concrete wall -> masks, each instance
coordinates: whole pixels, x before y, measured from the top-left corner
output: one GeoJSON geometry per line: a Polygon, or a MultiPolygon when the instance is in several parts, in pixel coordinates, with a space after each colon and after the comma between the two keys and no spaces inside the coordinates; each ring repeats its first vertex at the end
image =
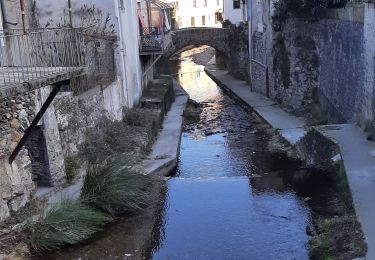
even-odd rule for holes
{"type": "Polygon", "coordinates": [[[139,54],[139,25],[137,15],[136,13],[137,5],[135,0],[125,0],[125,10],[123,9],[116,14],[119,24],[123,24],[120,27],[120,37],[123,41],[125,49],[120,51],[119,55],[123,55],[123,61],[125,65],[125,72],[121,74],[125,76],[126,88],[126,96],[129,96],[128,101],[129,107],[131,107],[138,102],[140,97],[142,93],[142,72],[140,59],[139,54]]]}
{"type": "MultiPolygon", "coordinates": [[[[319,19],[288,19],[280,32],[272,32],[271,27],[270,10],[264,10],[264,15],[269,17],[265,22],[267,30],[260,34],[255,34],[255,49],[257,58],[268,65],[270,73],[270,96],[284,106],[297,114],[312,113],[311,107],[318,106],[328,121],[334,123],[357,123],[366,128],[374,118],[374,83],[375,67],[374,63],[375,53],[375,9],[373,4],[367,4],[335,10],[335,9],[323,11],[319,19]]],[[[255,66],[252,77],[254,90],[265,94],[265,75],[255,66]]]]}

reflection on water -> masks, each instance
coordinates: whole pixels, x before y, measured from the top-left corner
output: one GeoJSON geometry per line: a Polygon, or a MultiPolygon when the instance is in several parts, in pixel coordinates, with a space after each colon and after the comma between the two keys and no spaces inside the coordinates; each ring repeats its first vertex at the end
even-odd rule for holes
{"type": "Polygon", "coordinates": [[[307,244],[308,238],[305,231],[310,218],[309,211],[302,198],[296,195],[292,188],[293,184],[284,178],[299,168],[299,162],[289,160],[284,154],[269,148],[268,143],[271,138],[264,130],[263,124],[252,115],[247,113],[231,99],[224,95],[215,83],[207,76],[202,67],[188,60],[183,60],[175,67],[178,71],[177,79],[181,85],[189,94],[191,98],[204,104],[201,122],[188,127],[182,138],[179,164],[175,177],[168,181],[168,195],[166,199],[162,221],[158,222],[157,230],[162,230],[146,258],[159,259],[307,259],[307,244]]]}

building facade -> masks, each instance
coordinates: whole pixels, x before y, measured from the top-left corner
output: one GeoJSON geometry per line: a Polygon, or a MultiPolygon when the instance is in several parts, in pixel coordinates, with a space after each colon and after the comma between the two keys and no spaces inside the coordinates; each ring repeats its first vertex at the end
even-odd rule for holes
{"type": "Polygon", "coordinates": [[[197,27],[222,27],[223,0],[165,0],[164,2],[171,4],[175,9],[175,13],[176,27],[180,28],[197,27]]]}
{"type": "Polygon", "coordinates": [[[161,56],[168,45],[167,38],[169,32],[168,7],[153,1],[139,0],[113,0],[109,1],[89,0],[51,0],[47,1],[37,0],[5,1],[1,0],[0,65],[0,222],[21,208],[32,198],[62,185],[66,180],[65,159],[69,156],[76,156],[79,152],[80,146],[85,140],[87,130],[104,126],[107,120],[123,120],[124,108],[131,108],[138,103],[144,89],[153,78],[155,61],[161,56]],[[151,21],[145,29],[141,17],[151,21]],[[152,20],[147,18],[147,14],[153,14],[152,20]]]}
{"type": "Polygon", "coordinates": [[[234,24],[238,26],[241,22],[243,22],[247,21],[247,9],[246,0],[223,0],[224,4],[223,9],[224,7],[224,20],[227,20],[234,24]]]}

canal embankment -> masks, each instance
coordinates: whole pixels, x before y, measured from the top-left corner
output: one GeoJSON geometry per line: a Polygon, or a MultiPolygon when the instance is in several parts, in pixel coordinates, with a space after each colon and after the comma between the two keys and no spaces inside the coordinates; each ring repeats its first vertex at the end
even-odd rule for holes
{"type": "MultiPolygon", "coordinates": [[[[171,72],[193,100],[183,114],[189,118],[184,123],[179,152],[177,169],[167,178],[159,178],[158,184],[153,188],[151,205],[139,214],[121,217],[91,239],[72,247],[63,248],[61,253],[53,253],[44,259],[155,259],[281,259],[324,259],[330,257],[334,259],[351,259],[363,256],[366,249],[359,224],[356,220],[348,189],[340,162],[335,166],[339,168],[326,171],[308,167],[300,160],[289,156],[292,152],[287,142],[280,137],[273,128],[247,106],[240,106],[236,100],[225,94],[206,74],[203,67],[187,57],[171,63],[171,72]],[[188,113],[199,113],[199,118],[188,113]]],[[[306,138],[305,146],[323,148],[324,139],[315,144],[307,140],[316,140],[314,132],[310,131],[306,138]]],[[[326,142],[325,157],[330,158],[339,153],[332,143],[326,142]]],[[[167,158],[168,152],[160,152],[153,156],[147,155],[145,159],[167,158]]]]}
{"type": "Polygon", "coordinates": [[[183,127],[183,116],[189,97],[186,91],[173,80],[173,86],[175,94],[175,100],[172,104],[170,110],[164,119],[162,127],[157,139],[153,145],[150,153],[147,159],[144,160],[140,165],[141,170],[146,174],[161,176],[166,176],[177,167],[181,140],[181,136],[183,127]]]}
{"type": "MultiPolygon", "coordinates": [[[[154,212],[162,199],[162,183],[152,177],[151,184],[148,178],[144,180],[134,177],[133,173],[144,175],[166,175],[176,167],[183,124],[182,116],[188,99],[188,94],[171,78],[163,77],[145,92],[139,107],[126,110],[124,119],[118,122],[108,122],[88,131],[85,142],[80,145],[80,154],[71,158],[72,164],[69,168],[72,172],[72,178],[69,184],[59,188],[47,188],[39,189],[32,203],[21,213],[1,225],[0,259],[9,259],[9,257],[18,257],[22,259],[32,253],[40,253],[45,249],[58,248],[65,244],[75,244],[87,239],[97,231],[109,228],[105,224],[118,219],[118,213],[121,213],[121,219],[128,218],[127,224],[142,222],[138,231],[133,233],[143,237],[147,233],[144,227],[148,225],[149,231],[152,230],[154,212]],[[135,210],[126,207],[130,205],[144,204],[141,200],[143,195],[152,196],[140,213],[142,221],[134,221],[137,217],[135,210]],[[68,223],[59,229],[66,231],[54,233],[49,228],[51,220],[56,216],[64,220],[57,223],[68,223]],[[92,223],[87,219],[79,222],[79,216],[86,217],[91,214],[99,217],[97,221],[94,216],[92,223]],[[71,241],[67,233],[73,234],[76,228],[81,228],[81,232],[71,241]],[[114,185],[124,185],[115,190],[126,190],[117,195],[112,192],[114,185]],[[112,200],[113,194],[118,197],[118,202],[126,197],[125,204],[121,205],[112,200]],[[143,191],[144,185],[138,182],[148,183],[148,190],[143,191]],[[86,230],[86,223],[95,225],[86,230]],[[52,237],[56,235],[60,240],[56,242],[52,237]],[[111,184],[107,182],[111,179],[116,181],[111,184]],[[112,212],[120,208],[124,208],[118,212],[112,212]],[[97,193],[104,196],[98,199],[97,193]],[[140,197],[134,199],[133,193],[140,197]],[[97,168],[92,165],[104,165],[97,168]],[[91,176],[91,184],[87,178],[91,176]],[[88,191],[84,198],[84,190],[88,191]],[[123,210],[128,214],[122,215],[123,210]],[[29,247],[34,247],[30,252],[29,247]]],[[[140,241],[146,239],[136,238],[140,241]]]]}
{"type": "MultiPolygon", "coordinates": [[[[311,243],[325,251],[329,251],[323,242],[333,238],[332,244],[346,238],[354,240],[352,247],[363,244],[356,240],[362,240],[361,235],[357,236],[362,231],[355,220],[356,216],[361,225],[368,248],[367,259],[373,259],[375,255],[375,226],[373,222],[375,215],[375,210],[372,206],[371,198],[375,198],[375,144],[367,140],[365,135],[357,126],[349,124],[341,125],[308,126],[304,118],[295,116],[283,110],[272,100],[260,94],[252,92],[248,83],[234,78],[225,70],[218,68],[214,63],[205,67],[206,73],[221,87],[244,106],[253,111],[277,131],[280,136],[295,148],[295,155],[304,161],[307,167],[321,167],[327,170],[336,164],[337,172],[340,177],[337,181],[345,184],[339,184],[339,192],[343,194],[347,193],[345,186],[346,180],[350,189],[349,195],[349,203],[345,203],[343,212],[334,216],[333,220],[321,215],[316,218],[315,225],[317,232],[311,239],[311,243]],[[352,198],[354,209],[350,210],[352,198]]],[[[335,245],[337,251],[343,250],[339,245],[335,245]]],[[[331,204],[330,210],[334,210],[331,204]]],[[[348,199],[343,197],[344,201],[348,199]]]]}

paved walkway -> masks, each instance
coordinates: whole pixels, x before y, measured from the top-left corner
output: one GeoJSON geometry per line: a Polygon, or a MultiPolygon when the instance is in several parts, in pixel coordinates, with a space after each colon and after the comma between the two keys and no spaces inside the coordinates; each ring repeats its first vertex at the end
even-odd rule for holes
{"type": "MultiPolygon", "coordinates": [[[[367,141],[366,137],[360,128],[352,124],[347,124],[343,125],[331,125],[314,127],[324,135],[337,143],[340,149],[353,198],[355,208],[358,219],[361,223],[368,247],[367,259],[375,259],[375,158],[375,143],[367,141]]],[[[297,143],[307,132],[306,123],[303,118],[296,117],[284,111],[271,100],[260,94],[254,93],[250,91],[250,86],[244,81],[236,79],[229,75],[227,71],[217,69],[214,65],[206,66],[206,73],[219,85],[232,94],[242,102],[246,104],[280,133],[287,141],[293,145],[297,143]]]]}

